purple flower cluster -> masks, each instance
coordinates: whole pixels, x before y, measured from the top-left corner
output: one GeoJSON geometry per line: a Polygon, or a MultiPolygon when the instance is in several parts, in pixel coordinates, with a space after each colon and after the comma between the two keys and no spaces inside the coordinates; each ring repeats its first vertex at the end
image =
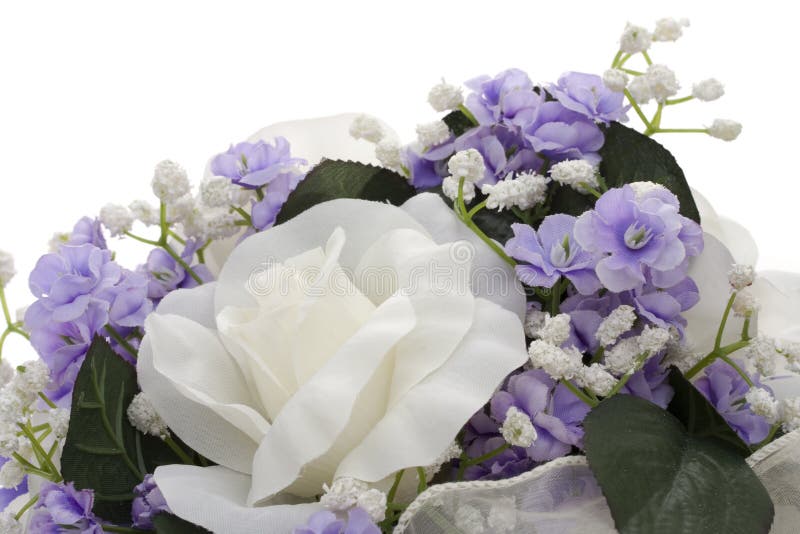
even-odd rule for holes
{"type": "Polygon", "coordinates": [[[253,226],[257,230],[263,230],[273,225],[281,208],[290,194],[305,176],[300,168],[307,163],[304,159],[292,158],[289,143],[284,137],[277,137],[273,145],[261,140],[254,143],[244,142],[232,146],[225,152],[217,155],[212,159],[210,167],[214,175],[227,177],[235,184],[243,188],[261,191],[263,198],[253,201],[251,212],[253,226]]]}
{"type": "Polygon", "coordinates": [[[135,497],[132,504],[132,518],[134,527],[142,529],[153,529],[153,524],[152,519],[156,515],[162,512],[171,512],[164,497],[151,474],[147,474],[141,484],[137,485],[134,489],[135,497]]]}
{"type": "Polygon", "coordinates": [[[538,436],[532,445],[526,449],[519,447],[512,447],[481,464],[467,468],[465,478],[469,480],[509,478],[531,469],[535,465],[569,454],[573,447],[582,447],[583,430],[580,426],[589,409],[588,405],[573,395],[566,386],[557,383],[542,370],[530,370],[511,376],[504,388],[493,396],[490,403],[490,415],[480,412],[473,417],[467,427],[464,438],[465,448],[468,457],[477,458],[497,449],[506,442],[500,435],[500,428],[510,407],[515,407],[530,417],[538,436]]]}
{"type": "Polygon", "coordinates": [[[321,511],[314,514],[310,517],[306,525],[294,529],[293,534],[380,534],[381,530],[374,522],[368,513],[362,508],[357,507],[350,510],[346,521],[341,519],[335,514],[329,511],[321,511]]]}
{"type": "MultiPolygon", "coordinates": [[[[146,275],[148,279],[147,296],[156,304],[170,292],[179,289],[196,287],[198,283],[174,258],[163,249],[157,248],[151,251],[145,264],[138,267],[136,271],[146,275]]],[[[196,241],[189,239],[186,244],[183,251],[180,255],[182,259],[187,265],[191,264],[198,247],[196,241]]],[[[204,264],[198,264],[191,267],[192,271],[200,277],[203,282],[213,281],[213,275],[204,264]]]]}
{"type": "MultiPolygon", "coordinates": [[[[126,270],[112,260],[112,252],[104,248],[105,242],[96,224],[88,219],[81,219],[67,244],[60,246],[58,251],[41,257],[29,277],[29,288],[37,300],[25,313],[25,326],[30,331],[32,344],[51,370],[51,383],[47,392],[51,399],[65,405],[69,403],[72,387],[83,359],[94,336],[98,334],[105,335],[107,325],[124,337],[136,333],[154,307],[148,296],[148,278],[143,274],[126,270]]],[[[129,359],[133,357],[117,345],[118,354],[129,359]]],[[[130,339],[131,345],[137,345],[137,339],[130,339]]]]}
{"type": "MultiPolygon", "coordinates": [[[[706,398],[713,405],[717,411],[747,444],[757,444],[764,440],[769,434],[771,427],[764,417],[757,415],[751,411],[750,406],[745,400],[745,396],[750,388],[742,376],[732,367],[723,361],[718,360],[704,369],[704,375],[695,381],[694,385],[706,398]]],[[[770,391],[768,387],[760,383],[758,375],[752,375],[751,380],[755,386],[770,391]]],[[[737,362],[741,368],[745,368],[741,362],[737,362]]]]}
{"type": "Polygon", "coordinates": [[[525,72],[518,69],[508,69],[494,77],[482,76],[465,83],[472,91],[464,103],[479,125],[437,147],[407,147],[405,154],[405,162],[411,173],[411,181],[419,190],[437,186],[447,174],[446,161],[454,152],[472,148],[480,152],[487,166],[485,178],[478,185],[493,184],[510,173],[538,171],[545,161],[556,162],[568,159],[583,159],[597,164],[600,159],[598,152],[604,142],[604,135],[596,123],[624,119],[626,109],[623,105],[621,94],[612,92],[605,87],[599,77],[580,73],[568,73],[560,78],[558,84],[546,88],[536,86],[525,72]]]}
{"type": "Polygon", "coordinates": [[[48,482],[43,485],[40,491],[38,501],[31,517],[27,532],[31,534],[56,534],[67,531],[83,534],[100,534],[104,532],[100,521],[92,512],[94,497],[92,490],[77,491],[72,483],[64,484],[56,484],[48,482]]]}

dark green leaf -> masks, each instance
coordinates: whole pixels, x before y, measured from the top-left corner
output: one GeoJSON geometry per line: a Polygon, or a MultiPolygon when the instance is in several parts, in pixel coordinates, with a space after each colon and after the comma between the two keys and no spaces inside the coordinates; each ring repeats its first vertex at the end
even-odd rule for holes
{"type": "Polygon", "coordinates": [[[449,128],[452,133],[457,137],[476,126],[462,111],[457,110],[451,112],[442,119],[449,128]]]}
{"type": "Polygon", "coordinates": [[[387,202],[396,205],[401,204],[415,194],[415,190],[402,175],[387,169],[356,162],[332,160],[324,160],[310,171],[306,177],[291,194],[278,215],[277,222],[281,224],[317,204],[334,199],[348,198],[387,202]]]}
{"type": "MultiPolygon", "coordinates": [[[[602,158],[600,172],[609,188],[620,187],[625,184],[640,181],[651,181],[665,186],[678,197],[683,215],[700,223],[700,215],[683,172],[670,152],[653,139],[619,123],[613,123],[605,129],[605,142],[600,152],[602,158]]],[[[554,196],[552,213],[562,212],[574,215],[578,215],[594,206],[594,197],[578,193],[567,187],[560,187],[554,196]]]]}
{"type": "Polygon", "coordinates": [[[181,462],[160,439],[142,435],[131,426],[127,417],[127,407],[138,390],[135,369],[118,356],[103,338],[95,338],[77,376],[73,396],[70,424],[61,459],[62,474],[67,482],[74,482],[77,489],[92,488],[95,492],[95,513],[107,521],[121,523],[130,522],[130,504],[133,497],[133,488],[141,482],[144,474],[151,473],[159,465],[181,462]]]}
{"type": "Polygon", "coordinates": [[[159,534],[212,534],[208,530],[184,520],[174,515],[166,513],[160,513],[153,518],[153,523],[155,528],[155,532],[159,534]]]}
{"type": "Polygon", "coordinates": [[[679,370],[673,367],[670,372],[669,381],[675,392],[674,396],[668,408],[669,412],[676,416],[685,426],[689,434],[698,437],[709,437],[718,439],[726,442],[743,457],[748,457],[752,452],[744,442],[710,403],[683,375],[679,370]]]}
{"type": "MultiPolygon", "coordinates": [[[[512,224],[522,222],[513,212],[506,210],[501,211],[484,209],[478,212],[472,219],[480,229],[488,236],[501,244],[505,244],[507,240],[514,236],[511,227],[512,224]]],[[[454,202],[442,193],[441,186],[425,191],[431,193],[438,194],[447,205],[452,208],[454,202]]],[[[477,204],[486,198],[483,194],[478,193],[473,201],[467,205],[467,209],[477,204]]]]}
{"type": "Polygon", "coordinates": [[[672,414],[645,400],[628,395],[616,395],[593,409],[584,421],[586,454],[591,468],[605,495],[617,528],[621,534],[666,534],[681,533],[704,534],[768,534],[773,520],[774,508],[769,496],[759,480],[736,449],[726,442],[715,438],[693,436],[672,414]]]}

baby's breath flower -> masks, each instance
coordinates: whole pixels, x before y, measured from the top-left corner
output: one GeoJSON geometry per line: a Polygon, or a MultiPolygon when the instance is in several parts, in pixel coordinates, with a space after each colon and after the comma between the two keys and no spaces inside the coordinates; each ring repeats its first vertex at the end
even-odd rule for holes
{"type": "Polygon", "coordinates": [[[506,442],[513,446],[517,446],[526,448],[530,447],[537,438],[537,432],[533,425],[529,416],[514,406],[511,406],[507,412],[501,429],[501,433],[506,442]]]}
{"type": "Polygon", "coordinates": [[[0,513],[0,534],[22,534],[23,532],[21,523],[17,520],[13,511],[7,509],[0,513]]]}
{"type": "Polygon", "coordinates": [[[556,182],[569,187],[581,193],[587,193],[584,185],[593,188],[598,188],[597,172],[595,167],[589,163],[583,160],[566,160],[553,165],[549,172],[550,178],[556,182]]]}
{"type": "Polygon", "coordinates": [[[428,95],[428,101],[435,111],[441,112],[458,109],[463,103],[463,98],[462,89],[456,85],[449,84],[442,80],[442,82],[432,87],[428,95]]]}
{"type": "Polygon", "coordinates": [[[134,219],[139,221],[148,226],[151,226],[159,224],[160,215],[158,209],[145,200],[136,200],[129,205],[130,211],[134,219]]]}
{"type": "MultiPolygon", "coordinates": [[[[445,196],[455,201],[458,196],[459,184],[459,180],[452,176],[444,178],[442,185],[442,191],[445,196]]],[[[476,193],[474,183],[465,181],[463,185],[463,190],[462,194],[464,202],[468,203],[474,200],[476,193]]]]}
{"type": "Polygon", "coordinates": [[[386,137],[377,143],[375,149],[375,154],[377,159],[384,167],[395,170],[402,167],[402,155],[400,143],[395,139],[390,137],[386,137]]]}
{"type": "Polygon", "coordinates": [[[676,366],[682,372],[686,372],[699,362],[702,356],[687,345],[683,343],[678,339],[672,338],[667,345],[667,353],[663,364],[676,366]]]}
{"type": "Polygon", "coordinates": [[[531,307],[526,314],[524,328],[526,336],[530,338],[539,338],[539,332],[544,325],[545,321],[549,314],[533,307],[531,307]]]}
{"type": "Polygon", "coordinates": [[[446,141],[451,136],[449,128],[442,120],[437,120],[429,123],[420,124],[416,127],[416,131],[420,144],[427,147],[438,145],[446,141]]]}
{"type": "Polygon", "coordinates": [[[143,433],[158,437],[168,436],[169,432],[167,425],[162,419],[143,392],[139,392],[132,400],[128,408],[127,415],[130,422],[136,429],[143,433]]]}
{"type": "Polygon", "coordinates": [[[378,143],[385,135],[384,129],[379,120],[374,117],[363,114],[357,116],[350,125],[349,132],[352,137],[356,139],[362,139],[374,143],[378,143]]]}
{"type": "Polygon", "coordinates": [[[658,190],[668,191],[667,188],[660,184],[650,181],[639,181],[628,184],[633,190],[637,200],[641,201],[645,196],[653,191],[658,190]]]}
{"type": "Polygon", "coordinates": [[[734,264],[728,274],[728,279],[731,286],[736,290],[741,290],[753,284],[756,275],[754,267],[750,265],[740,264],[734,264]]]}
{"type": "Polygon", "coordinates": [[[378,523],[384,520],[386,516],[387,499],[387,495],[378,489],[370,489],[360,494],[357,499],[356,505],[365,510],[371,517],[374,522],[378,523]]]}
{"type": "Polygon", "coordinates": [[[747,289],[743,289],[737,293],[734,301],[732,307],[735,315],[741,317],[751,317],[760,307],[758,300],[751,291],[747,289]]]}
{"type": "Polygon", "coordinates": [[[648,50],[652,41],[652,35],[648,30],[640,26],[627,23],[620,40],[620,50],[625,53],[630,54],[636,54],[648,50]]]}
{"type": "Polygon", "coordinates": [[[757,415],[764,417],[768,422],[773,423],[777,422],[778,412],[778,402],[773,398],[772,394],[763,388],[754,387],[749,390],[745,396],[745,400],[750,406],[751,411],[757,415]]]}
{"type": "Polygon", "coordinates": [[[182,223],[190,218],[200,211],[198,207],[196,199],[190,194],[186,194],[167,206],[167,221],[170,223],[182,223]]]}
{"type": "Polygon", "coordinates": [[[579,384],[595,394],[601,396],[609,395],[617,382],[616,378],[608,372],[602,364],[594,363],[592,365],[583,367],[578,378],[579,384]]]}
{"type": "Polygon", "coordinates": [[[774,339],[763,335],[759,335],[751,341],[747,349],[747,356],[752,359],[753,363],[759,372],[765,376],[773,376],[777,370],[777,360],[778,354],[776,345],[774,339]]]}
{"type": "Polygon", "coordinates": [[[628,305],[621,305],[612,311],[600,324],[596,333],[596,337],[602,346],[607,346],[616,342],[619,337],[627,332],[632,328],[636,318],[634,308],[628,305]]]}
{"type": "Polygon", "coordinates": [[[448,163],[448,168],[449,172],[454,178],[459,179],[463,178],[467,182],[473,183],[479,181],[484,178],[485,172],[485,164],[482,155],[476,149],[467,149],[456,153],[451,157],[448,163]]]}
{"type": "Polygon", "coordinates": [[[0,249],[0,287],[6,287],[16,273],[13,255],[0,249]]]}
{"type": "Polygon", "coordinates": [[[628,84],[629,80],[629,75],[619,69],[613,68],[605,71],[603,75],[603,81],[608,89],[614,92],[623,93],[628,84]]]}
{"type": "Polygon", "coordinates": [[[571,330],[570,325],[571,317],[567,314],[562,313],[553,317],[546,316],[543,326],[538,333],[539,338],[546,342],[556,346],[560,346],[569,338],[571,330]]]}
{"type": "Polygon", "coordinates": [[[739,136],[742,130],[742,125],[736,121],[724,119],[715,119],[712,124],[707,130],[708,135],[726,141],[733,141],[739,136]]]}
{"type": "Polygon", "coordinates": [[[653,64],[648,67],[645,77],[650,87],[651,94],[656,101],[661,103],[665,102],[668,98],[676,95],[680,88],[680,85],[677,80],[675,73],[665,65],[653,64]]]}
{"type": "Polygon", "coordinates": [[[11,381],[15,374],[15,372],[12,366],[5,360],[0,361],[0,387],[7,385],[11,381]]]}
{"type": "Polygon", "coordinates": [[[544,201],[547,189],[547,178],[533,173],[523,173],[514,178],[510,176],[493,184],[482,185],[481,192],[488,196],[486,206],[487,208],[501,210],[516,207],[526,210],[544,201]]]}
{"type": "Polygon", "coordinates": [[[688,19],[684,18],[680,19],[670,18],[662,18],[656,22],[656,27],[652,37],[653,41],[660,41],[664,42],[669,41],[675,41],[682,36],[684,27],[689,27],[690,23],[688,19]]]}
{"type": "Polygon", "coordinates": [[[99,219],[102,225],[107,228],[113,237],[122,235],[131,230],[134,220],[133,216],[129,209],[123,206],[115,204],[108,204],[100,210],[99,219]]]}
{"type": "Polygon", "coordinates": [[[724,95],[724,85],[716,79],[710,78],[694,84],[692,94],[696,99],[706,102],[716,100],[724,95]]]}
{"type": "Polygon", "coordinates": [[[529,347],[529,354],[532,365],[536,368],[541,368],[546,372],[554,379],[559,380],[563,379],[570,380],[580,373],[582,366],[582,356],[573,346],[565,350],[558,347],[543,340],[539,339],[533,341],[529,347]]]}
{"type": "Polygon", "coordinates": [[[627,88],[633,100],[640,104],[646,104],[654,97],[650,86],[648,80],[644,74],[633,78],[627,88]]]}
{"type": "Polygon", "coordinates": [[[230,178],[223,176],[208,176],[202,181],[200,187],[200,199],[205,206],[213,208],[228,208],[232,203],[232,199],[233,193],[237,187],[232,184],[230,178]]]}
{"type": "Polygon", "coordinates": [[[57,253],[61,246],[65,245],[70,239],[70,234],[62,232],[55,232],[52,236],[48,243],[48,252],[53,253],[57,253]]]}
{"type": "Polygon", "coordinates": [[[634,370],[637,362],[637,357],[642,353],[637,337],[627,338],[620,341],[611,349],[605,352],[605,364],[608,370],[617,375],[622,375],[634,370]]]}
{"type": "Polygon", "coordinates": [[[12,458],[7,461],[0,469],[0,488],[11,489],[18,487],[22,482],[25,476],[25,471],[18,461],[12,458]]]}
{"type": "Polygon", "coordinates": [[[155,168],[153,178],[151,183],[154,194],[158,199],[167,204],[173,203],[190,192],[190,185],[186,171],[178,164],[170,160],[165,160],[158,163],[155,168]]]}
{"type": "Polygon", "coordinates": [[[320,499],[320,504],[331,511],[338,512],[346,511],[357,505],[359,496],[369,490],[368,484],[350,477],[340,477],[335,480],[331,486],[323,485],[324,494],[320,499]]]}
{"type": "Polygon", "coordinates": [[[670,334],[667,329],[656,327],[646,326],[638,337],[638,341],[641,353],[645,353],[651,356],[663,350],[668,342],[670,341],[670,334]]]}
{"type": "Polygon", "coordinates": [[[793,397],[795,398],[783,399],[779,404],[778,412],[784,432],[789,433],[800,428],[800,397],[793,397]]]}
{"type": "Polygon", "coordinates": [[[70,411],[62,408],[59,408],[48,411],[48,422],[54,434],[58,438],[62,438],[66,436],[69,427],[70,417],[70,411]]]}

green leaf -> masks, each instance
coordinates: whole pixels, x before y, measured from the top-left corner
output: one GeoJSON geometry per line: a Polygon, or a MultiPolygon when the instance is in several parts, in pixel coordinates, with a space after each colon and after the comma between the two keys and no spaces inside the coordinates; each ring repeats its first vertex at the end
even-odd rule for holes
{"type": "Polygon", "coordinates": [[[155,528],[155,532],[159,534],[211,534],[209,531],[202,527],[193,524],[172,514],[166,513],[160,513],[153,518],[153,524],[155,528]]]}
{"type": "MultiPolygon", "coordinates": [[[[499,211],[495,210],[481,209],[472,219],[480,229],[488,236],[501,244],[505,244],[507,240],[513,237],[512,224],[522,222],[514,213],[508,210],[499,211]]],[[[425,191],[439,195],[448,207],[453,208],[453,201],[442,193],[441,185],[437,187],[425,191]]],[[[486,198],[483,194],[477,192],[476,198],[470,203],[466,205],[467,209],[477,204],[486,198]]]]}
{"type": "Polygon", "coordinates": [[[125,523],[130,521],[130,505],[133,498],[133,488],[142,481],[144,474],[152,473],[158,465],[182,463],[160,439],[143,435],[130,425],[127,416],[127,407],[138,390],[135,369],[118,356],[104,339],[97,337],[93,342],[77,376],[73,396],[70,423],[61,459],[62,473],[66,481],[73,482],[78,489],[92,488],[95,493],[94,511],[97,515],[110,522],[125,523]]]}
{"type": "Polygon", "coordinates": [[[457,137],[461,135],[475,126],[470,118],[460,110],[455,110],[446,115],[442,120],[449,128],[452,133],[457,137]]]}
{"type": "Polygon", "coordinates": [[[306,177],[291,194],[278,215],[277,222],[281,224],[317,204],[334,199],[348,198],[387,202],[396,205],[401,204],[415,194],[415,190],[402,175],[385,168],[350,161],[324,160],[310,171],[306,177]]]}
{"type": "Polygon", "coordinates": [[[691,435],[675,416],[648,401],[628,395],[615,395],[592,410],[584,421],[586,454],[591,468],[605,495],[617,528],[621,534],[666,534],[681,533],[704,534],[749,534],[768,533],[773,520],[774,508],[769,496],[759,480],[736,449],[726,442],[715,438],[691,435]]]}
{"type": "MultiPolygon", "coordinates": [[[[604,130],[605,142],[600,152],[602,158],[600,172],[609,188],[620,187],[625,184],[640,181],[651,181],[665,186],[679,198],[680,210],[683,215],[699,223],[700,215],[683,172],[670,152],[653,139],[621,124],[614,122],[604,130]]],[[[561,212],[576,215],[593,208],[595,199],[591,196],[578,193],[568,187],[560,187],[554,195],[551,213],[561,212]]]]}
{"type": "Polygon", "coordinates": [[[687,429],[688,433],[694,436],[715,438],[727,443],[745,459],[753,453],[748,446],[736,433],[704,396],[689,382],[679,370],[673,367],[670,371],[669,381],[675,392],[674,396],[668,407],[669,412],[679,419],[687,429]]]}

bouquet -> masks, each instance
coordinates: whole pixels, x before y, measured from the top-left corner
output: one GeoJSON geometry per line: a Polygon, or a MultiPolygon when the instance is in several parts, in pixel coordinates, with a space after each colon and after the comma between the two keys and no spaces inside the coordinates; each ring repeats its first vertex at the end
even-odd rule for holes
{"type": "Polygon", "coordinates": [[[110,204],[54,239],[27,279],[34,301],[18,318],[12,318],[3,290],[15,274],[12,256],[0,253],[0,299],[6,324],[0,347],[10,335],[27,338],[40,357],[14,368],[3,358],[0,374],[0,533],[104,532],[333,534],[438,533],[739,533],[794,532],[800,515],[800,398],[797,276],[755,273],[755,247],[742,227],[716,215],[706,200],[690,188],[677,160],[652,136],[683,133],[733,141],[742,127],[732,120],[714,120],[708,127],[674,128],[666,117],[672,106],[721,98],[724,86],[710,78],[683,93],[673,70],[650,59],[654,43],[677,40],[688,22],[663,18],[653,30],[628,24],[610,68],[602,76],[568,71],[555,83],[535,83],[520,69],[468,80],[464,88],[441,81],[427,96],[439,119],[418,125],[416,141],[403,145],[388,126],[372,116],[348,115],[274,125],[212,157],[197,191],[177,162],[159,162],[151,182],[157,203],[110,204]],[[141,245],[141,264],[124,267],[113,252],[117,239],[141,245]]]}

